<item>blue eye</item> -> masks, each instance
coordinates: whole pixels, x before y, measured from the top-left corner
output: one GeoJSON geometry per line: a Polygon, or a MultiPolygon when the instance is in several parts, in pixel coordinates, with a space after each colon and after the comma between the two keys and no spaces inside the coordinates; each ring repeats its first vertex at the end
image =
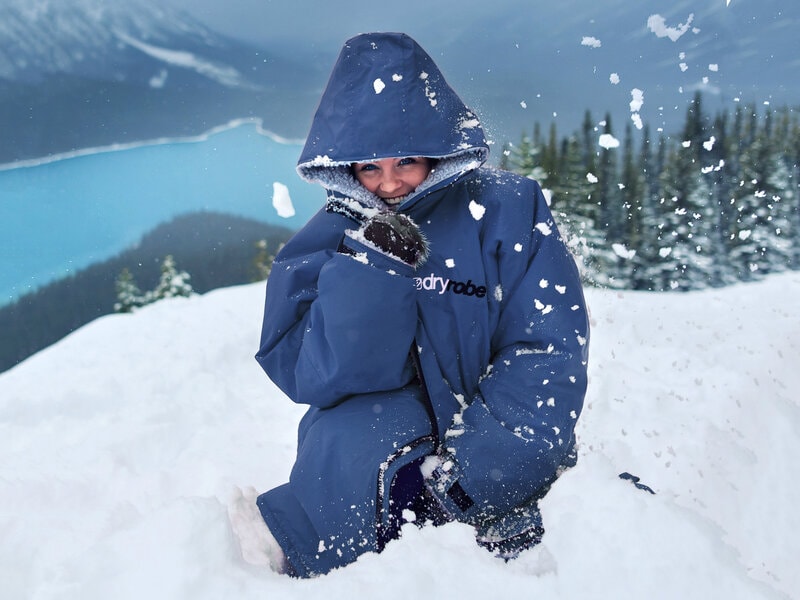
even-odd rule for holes
{"type": "Polygon", "coordinates": [[[363,163],[365,164],[357,165],[357,171],[361,172],[377,170],[378,169],[377,165],[376,165],[372,163],[363,163]]]}
{"type": "Polygon", "coordinates": [[[406,165],[413,164],[417,163],[417,159],[412,157],[406,157],[401,159],[398,163],[398,165],[406,165]]]}

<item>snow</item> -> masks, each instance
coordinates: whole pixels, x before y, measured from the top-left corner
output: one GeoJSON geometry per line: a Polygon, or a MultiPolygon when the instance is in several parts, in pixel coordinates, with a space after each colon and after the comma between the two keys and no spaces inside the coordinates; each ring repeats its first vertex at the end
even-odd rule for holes
{"type": "Polygon", "coordinates": [[[658,37],[661,38],[665,37],[669,38],[672,42],[676,42],[681,37],[690,29],[691,24],[694,19],[694,14],[690,13],[685,23],[681,24],[676,27],[671,27],[666,24],[666,19],[662,16],[658,14],[654,14],[649,17],[647,23],[648,29],[658,37]]]}
{"type": "Polygon", "coordinates": [[[485,213],[486,208],[482,205],[473,200],[471,200],[469,204],[469,209],[472,216],[476,221],[480,221],[483,217],[485,213]]]}
{"type": "Polygon", "coordinates": [[[644,95],[643,91],[637,88],[631,89],[631,95],[632,99],[629,105],[631,112],[640,112],[642,106],[644,102],[644,95]]]}
{"type": "Polygon", "coordinates": [[[131,314],[102,317],[0,376],[0,571],[4,599],[114,599],[407,598],[680,598],[770,599],[800,596],[800,577],[794,563],[800,552],[800,516],[794,507],[800,473],[799,322],[800,273],[788,273],[755,283],[699,292],[664,294],[587,289],[592,325],[589,394],[578,424],[580,462],[558,480],[541,504],[546,531],[542,544],[507,564],[478,548],[468,525],[417,528],[410,524],[382,555],[368,554],[352,565],[315,580],[297,581],[243,563],[227,522],[227,506],[236,487],[270,488],[287,480],[294,454],[296,427],[304,409],[288,401],[269,381],[252,358],[258,342],[264,286],[260,283],[158,302],[131,314]],[[617,477],[630,471],[656,492],[654,496],[617,477]]]}
{"type": "Polygon", "coordinates": [[[610,149],[619,147],[620,143],[614,136],[610,134],[604,133],[599,136],[598,142],[600,146],[606,149],[610,149]]]}
{"type": "Polygon", "coordinates": [[[244,84],[241,74],[235,69],[229,66],[216,64],[197,56],[190,52],[158,47],[138,40],[118,30],[114,33],[120,40],[129,45],[156,59],[160,60],[170,65],[192,70],[223,85],[230,87],[238,87],[244,84]]]}
{"type": "Polygon", "coordinates": [[[598,48],[602,46],[602,41],[592,36],[584,36],[581,41],[581,45],[590,47],[591,48],[598,48]]]}
{"type": "Polygon", "coordinates": [[[629,249],[623,244],[618,243],[614,243],[612,246],[613,252],[619,257],[626,260],[631,259],[635,256],[636,250],[629,249]]]}
{"type": "Polygon", "coordinates": [[[288,187],[284,184],[279,182],[273,182],[273,197],[272,201],[273,207],[279,216],[285,218],[291,218],[296,214],[290,195],[288,187]]]}

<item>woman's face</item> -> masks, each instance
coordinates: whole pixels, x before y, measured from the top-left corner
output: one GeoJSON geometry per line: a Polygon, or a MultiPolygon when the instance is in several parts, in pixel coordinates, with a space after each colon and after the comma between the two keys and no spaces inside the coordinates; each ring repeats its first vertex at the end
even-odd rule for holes
{"type": "Polygon", "coordinates": [[[369,191],[381,198],[387,205],[395,205],[400,203],[405,197],[416,189],[428,176],[431,170],[431,161],[424,157],[407,157],[403,158],[392,158],[382,159],[370,162],[354,163],[353,168],[356,179],[369,191]]]}

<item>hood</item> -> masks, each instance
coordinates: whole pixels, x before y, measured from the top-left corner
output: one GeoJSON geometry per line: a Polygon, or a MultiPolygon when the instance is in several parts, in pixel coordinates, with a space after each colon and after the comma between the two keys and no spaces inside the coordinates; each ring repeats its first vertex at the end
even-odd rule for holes
{"type": "Polygon", "coordinates": [[[386,205],[357,182],[350,171],[351,163],[394,157],[423,156],[438,159],[436,166],[427,179],[406,201],[437,184],[481,165],[488,157],[489,149],[479,120],[447,83],[439,69],[427,53],[410,37],[401,33],[371,33],[356,36],[346,42],[334,67],[314,118],[297,167],[298,174],[306,181],[320,184],[331,192],[357,201],[366,206],[386,210],[386,205]]]}

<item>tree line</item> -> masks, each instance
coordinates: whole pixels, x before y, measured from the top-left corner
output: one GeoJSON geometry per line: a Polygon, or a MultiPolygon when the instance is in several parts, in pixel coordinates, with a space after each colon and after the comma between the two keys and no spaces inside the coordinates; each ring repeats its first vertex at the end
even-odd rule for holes
{"type": "Polygon", "coordinates": [[[800,121],[796,109],[786,108],[758,110],[754,105],[738,105],[735,110],[708,115],[704,112],[699,92],[688,105],[683,129],[676,137],[653,131],[645,124],[637,132],[629,121],[619,141],[609,115],[597,125],[587,110],[580,131],[560,138],[553,123],[545,136],[537,123],[531,135],[524,132],[519,143],[506,145],[500,166],[538,180],[550,195],[551,207],[588,284],[605,287],[657,291],[702,289],[758,279],[768,274],[800,268],[800,121]]]}
{"type": "Polygon", "coordinates": [[[200,294],[216,288],[242,284],[265,279],[274,253],[292,234],[291,230],[255,220],[228,214],[209,212],[200,212],[180,215],[145,234],[137,244],[115,256],[41,287],[0,308],[0,372],[12,367],[32,354],[50,345],[94,319],[115,312],[124,312],[165,297],[189,294],[193,291],[200,294]]]}

